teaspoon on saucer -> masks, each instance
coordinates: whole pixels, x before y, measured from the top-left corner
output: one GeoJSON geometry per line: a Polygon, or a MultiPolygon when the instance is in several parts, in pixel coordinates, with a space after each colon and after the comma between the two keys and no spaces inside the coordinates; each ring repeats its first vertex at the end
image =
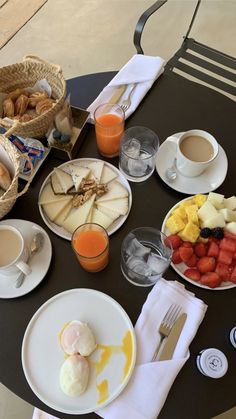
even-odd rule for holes
{"type": "Polygon", "coordinates": [[[173,182],[176,178],[177,177],[176,166],[176,159],[175,157],[173,163],[171,167],[167,168],[166,173],[165,171],[166,178],[169,182],[173,182]]]}
{"type": "MultiPolygon", "coordinates": [[[[31,241],[29,254],[28,261],[32,258],[32,256],[42,248],[44,240],[44,237],[42,233],[41,232],[37,232],[33,237],[32,241],[31,241]]],[[[22,271],[21,273],[18,277],[15,282],[15,287],[18,288],[23,284],[25,277],[25,275],[22,271]]]]}

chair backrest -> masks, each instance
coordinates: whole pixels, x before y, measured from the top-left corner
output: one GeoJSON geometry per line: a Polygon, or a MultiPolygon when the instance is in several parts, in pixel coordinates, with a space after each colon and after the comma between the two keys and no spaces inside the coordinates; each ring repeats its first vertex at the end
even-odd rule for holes
{"type": "MultiPolygon", "coordinates": [[[[180,48],[168,62],[165,67],[165,73],[177,73],[182,76],[198,83],[203,84],[227,96],[236,102],[236,59],[230,56],[198,42],[193,39],[188,37],[197,14],[201,1],[202,0],[198,0],[190,25],[180,48]]],[[[141,38],[144,27],[149,17],[168,1],[166,0],[158,0],[148,9],[141,16],[136,26],[134,34],[134,44],[138,54],[144,54],[143,50],[141,46],[141,38]]]]}

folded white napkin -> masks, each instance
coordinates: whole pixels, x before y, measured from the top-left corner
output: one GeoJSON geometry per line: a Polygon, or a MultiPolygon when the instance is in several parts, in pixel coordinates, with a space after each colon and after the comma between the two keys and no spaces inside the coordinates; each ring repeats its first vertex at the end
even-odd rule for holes
{"type": "Polygon", "coordinates": [[[90,113],[90,122],[94,122],[93,116],[95,109],[101,104],[107,103],[115,92],[117,88],[122,85],[127,85],[127,88],[125,92],[118,102],[120,105],[128,96],[133,84],[136,84],[131,97],[131,105],[125,113],[125,118],[128,118],[135,110],[155,81],[163,71],[163,69],[165,62],[162,58],[138,54],[133,56],[124,66],[105,88],[104,88],[100,94],[95,100],[87,109],[90,113]]]}
{"type": "MultiPolygon", "coordinates": [[[[156,419],[160,412],[164,404],[170,389],[177,375],[189,357],[189,347],[203,319],[208,306],[193,294],[185,289],[184,285],[176,281],[167,281],[161,278],[150,292],[135,326],[135,330],[137,342],[137,359],[133,374],[128,384],[120,396],[104,408],[97,411],[97,414],[106,419],[119,419],[123,418],[140,419],[156,419]],[[172,303],[176,303],[182,307],[182,312],[187,312],[187,319],[171,360],[150,362],[160,339],[158,332],[159,325],[168,309],[172,303]]],[[[35,409],[33,419],[56,419],[52,416],[35,409]]]]}

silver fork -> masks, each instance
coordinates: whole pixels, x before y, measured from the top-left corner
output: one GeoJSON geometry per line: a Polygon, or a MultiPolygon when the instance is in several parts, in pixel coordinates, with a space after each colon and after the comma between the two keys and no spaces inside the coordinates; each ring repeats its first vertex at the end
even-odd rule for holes
{"type": "Polygon", "coordinates": [[[131,104],[131,96],[135,87],[136,87],[136,84],[134,84],[129,93],[128,97],[124,100],[123,101],[120,106],[123,110],[125,112],[127,111],[131,104]]]}
{"type": "Polygon", "coordinates": [[[159,332],[161,336],[160,341],[158,345],[152,358],[152,362],[153,361],[155,360],[157,356],[163,341],[165,337],[169,335],[172,328],[174,324],[181,312],[181,307],[180,307],[176,304],[172,304],[167,311],[160,325],[158,332],[159,332]]]}

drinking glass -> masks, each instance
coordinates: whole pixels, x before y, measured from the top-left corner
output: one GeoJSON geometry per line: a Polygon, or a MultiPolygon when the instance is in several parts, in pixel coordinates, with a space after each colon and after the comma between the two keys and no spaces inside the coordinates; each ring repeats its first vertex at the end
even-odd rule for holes
{"type": "Polygon", "coordinates": [[[120,170],[128,180],[135,182],[141,182],[149,178],[152,174],[154,170],[155,166],[155,157],[159,147],[159,140],[156,134],[151,130],[145,127],[140,126],[136,126],[130,128],[125,131],[121,142],[120,153],[119,166],[120,170]]]}
{"type": "Polygon", "coordinates": [[[106,231],[103,227],[98,224],[94,223],[85,223],[77,228],[74,232],[72,236],[72,247],[80,264],[86,271],[91,272],[99,272],[107,266],[109,258],[109,239],[108,235],[106,231]]]}
{"type": "Polygon", "coordinates": [[[95,127],[97,146],[99,151],[102,156],[107,157],[114,157],[119,155],[120,142],[124,132],[124,128],[125,114],[123,110],[119,105],[113,104],[101,104],[95,111],[94,115],[95,127]]]}
{"type": "Polygon", "coordinates": [[[167,237],[157,229],[150,227],[140,227],[130,232],[123,241],[121,248],[121,270],[125,278],[132,284],[145,287],[154,285],[162,276],[169,266],[171,261],[172,253],[172,247],[170,242],[167,243],[167,237]]]}

